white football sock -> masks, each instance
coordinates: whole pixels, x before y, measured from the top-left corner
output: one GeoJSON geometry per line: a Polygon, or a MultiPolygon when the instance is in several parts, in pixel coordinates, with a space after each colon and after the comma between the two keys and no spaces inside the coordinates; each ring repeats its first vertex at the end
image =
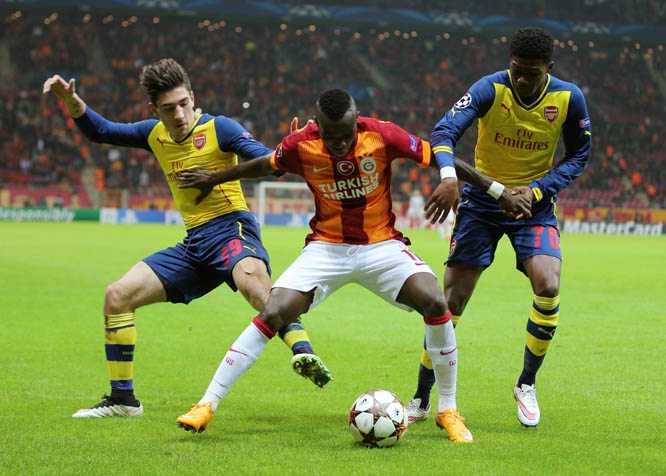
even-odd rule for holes
{"type": "Polygon", "coordinates": [[[269,339],[252,323],[241,333],[241,334],[226,353],[206,391],[199,403],[212,402],[212,410],[215,412],[220,401],[226,394],[243,373],[247,370],[257,361],[269,339]]]}
{"type": "Polygon", "coordinates": [[[449,408],[456,408],[456,388],[458,359],[456,341],[454,329],[450,320],[445,323],[440,325],[430,325],[426,324],[426,349],[431,360],[435,375],[438,394],[438,403],[437,407],[439,412],[449,408]]]}

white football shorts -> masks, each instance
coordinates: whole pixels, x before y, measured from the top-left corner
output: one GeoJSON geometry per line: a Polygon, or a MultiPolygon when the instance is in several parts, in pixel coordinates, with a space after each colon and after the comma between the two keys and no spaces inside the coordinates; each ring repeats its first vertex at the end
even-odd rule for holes
{"type": "Polygon", "coordinates": [[[304,248],[299,256],[276,281],[273,286],[307,292],[315,290],[310,310],[323,301],[341,287],[347,284],[356,283],[371,291],[389,303],[408,311],[413,309],[395,301],[403,285],[410,276],[419,273],[427,273],[434,274],[429,265],[409,250],[405,244],[397,240],[387,240],[378,243],[357,245],[332,243],[320,241],[313,241],[304,248]]]}

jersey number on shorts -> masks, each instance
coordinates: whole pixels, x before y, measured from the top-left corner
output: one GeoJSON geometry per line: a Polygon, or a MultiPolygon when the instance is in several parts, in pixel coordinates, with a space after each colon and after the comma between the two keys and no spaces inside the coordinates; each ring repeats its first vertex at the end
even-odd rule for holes
{"type": "MultiPolygon", "coordinates": [[[[558,249],[560,245],[559,242],[559,237],[557,231],[554,227],[548,227],[548,236],[550,244],[553,249],[558,249]]],[[[534,244],[535,248],[540,248],[541,242],[541,235],[544,230],[544,226],[539,226],[531,228],[535,233],[535,242],[534,244]]]]}
{"type": "Polygon", "coordinates": [[[242,247],[240,239],[235,239],[230,241],[226,246],[222,248],[221,253],[221,257],[224,261],[225,267],[228,267],[230,262],[230,257],[233,257],[237,255],[242,251],[242,247]]]}
{"type": "Polygon", "coordinates": [[[407,249],[402,249],[401,251],[406,254],[414,261],[417,266],[421,265],[425,265],[428,263],[426,263],[420,258],[409,250],[407,249]]]}

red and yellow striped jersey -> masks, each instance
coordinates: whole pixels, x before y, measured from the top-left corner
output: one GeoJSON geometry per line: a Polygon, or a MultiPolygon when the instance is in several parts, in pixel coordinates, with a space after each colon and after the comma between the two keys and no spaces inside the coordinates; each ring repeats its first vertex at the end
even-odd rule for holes
{"type": "Polygon", "coordinates": [[[429,143],[407,132],[394,124],[360,116],[357,121],[357,140],[347,155],[342,158],[331,156],[320,137],[317,125],[312,124],[285,137],[271,157],[271,164],[274,168],[299,175],[304,178],[313,194],[315,202],[315,214],[310,223],[312,233],[307,236],[306,243],[317,240],[334,243],[367,244],[393,239],[409,242],[394,226],[396,218],[392,210],[391,185],[391,162],[397,158],[409,158],[423,167],[430,165],[431,151],[429,143]]]}

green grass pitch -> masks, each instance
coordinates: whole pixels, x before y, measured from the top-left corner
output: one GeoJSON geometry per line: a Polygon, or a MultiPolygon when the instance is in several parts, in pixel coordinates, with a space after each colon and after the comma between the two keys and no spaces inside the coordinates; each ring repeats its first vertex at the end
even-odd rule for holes
{"type": "MultiPolygon", "coordinates": [[[[147,254],[180,241],[184,232],[178,226],[14,223],[0,222],[0,376],[0,475],[149,474],[319,475],[454,474],[663,474],[666,469],[666,271],[666,240],[661,237],[564,235],[560,325],[537,381],[543,421],[535,430],[519,426],[511,389],[521,369],[526,321],[532,298],[528,281],[516,270],[509,241],[503,239],[494,265],[484,274],[457,330],[460,365],[457,403],[477,441],[472,445],[451,444],[432,419],[410,427],[404,439],[394,448],[375,450],[357,447],[347,429],[348,409],[357,396],[376,387],[391,390],[407,403],[414,391],[423,335],[421,317],[392,307],[359,286],[347,286],[303,318],[314,346],[336,378],[322,391],[290,370],[290,352],[280,340],[270,342],[258,363],[233,387],[205,433],[193,435],[176,427],[176,418],[200,398],[227,348],[255,314],[240,296],[223,287],[188,305],[157,304],[138,310],[135,388],[147,411],[143,417],[130,419],[74,420],[70,415],[79,408],[96,403],[109,387],[103,347],[102,303],[105,287],[147,254]]],[[[298,254],[307,230],[268,227],[262,230],[276,278],[298,254]]],[[[410,231],[414,251],[431,264],[441,283],[447,246],[434,231],[410,231]]]]}

